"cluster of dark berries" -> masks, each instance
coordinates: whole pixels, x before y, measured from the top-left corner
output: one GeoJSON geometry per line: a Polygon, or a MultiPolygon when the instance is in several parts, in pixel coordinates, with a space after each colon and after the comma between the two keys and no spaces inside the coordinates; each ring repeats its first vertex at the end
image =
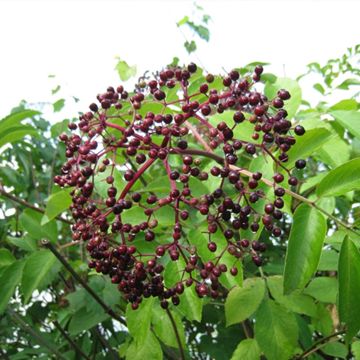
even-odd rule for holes
{"type": "MultiPolygon", "coordinates": [[[[245,232],[257,235],[264,229],[274,238],[282,235],[281,222],[284,204],[283,196],[290,187],[296,187],[298,180],[286,166],[290,149],[305,131],[301,125],[293,127],[283,106],[291,94],[282,88],[272,100],[256,90],[256,83],[260,81],[263,68],[257,65],[254,73],[242,77],[236,69],[223,78],[208,74],[204,78],[194,63],[185,68],[169,68],[162,71],[155,78],[143,83],[132,93],[126,92],[122,86],[108,87],[107,91],[97,96],[98,102],[90,104],[90,111],[81,115],[78,122],[68,124],[72,134],[64,133],[59,137],[66,145],[67,162],[63,165],[61,175],[55,176],[55,182],[62,187],[72,187],[72,200],[71,211],[75,222],[72,226],[73,240],[85,241],[91,258],[89,267],[109,276],[133,307],[137,308],[143,297],[157,296],[165,309],[170,301],[176,306],[185,288],[193,286],[200,297],[208,295],[215,298],[223,293],[222,274],[228,272],[235,277],[239,274],[237,265],[247,256],[257,266],[262,265],[266,243],[244,237],[245,232]],[[193,226],[194,216],[201,219],[206,225],[202,227],[211,259],[202,259],[188,234],[193,226]],[[260,156],[274,162],[273,179],[264,179],[261,172],[249,172],[245,166],[254,158],[260,156]],[[170,184],[166,195],[147,190],[149,174],[153,169],[157,176],[166,175],[170,184]],[[169,261],[180,261],[184,265],[177,283],[164,285],[164,269],[169,261]],[[193,178],[206,184],[216,182],[216,188],[195,197],[192,186],[193,178]],[[164,229],[156,214],[165,207],[173,214],[174,224],[164,229]],[[143,220],[131,223],[123,220],[125,214],[136,207],[143,213],[143,220]],[[244,123],[253,127],[252,139],[241,139],[241,128],[244,123]],[[151,252],[145,253],[139,249],[139,241],[153,245],[151,252]],[[271,194],[265,192],[259,183],[270,184],[273,188],[271,194]],[[98,189],[106,187],[106,196],[100,196],[98,189]],[[223,260],[225,254],[231,254],[231,262],[223,260]],[[101,183],[97,183],[100,174],[106,174],[101,183]],[[226,244],[219,247],[219,235],[226,244]],[[115,180],[120,173],[122,179],[120,183],[115,180]],[[231,114],[226,119],[222,113],[231,114]],[[164,233],[168,240],[164,242],[164,233]]],[[[304,169],[306,162],[300,159],[295,162],[296,169],[304,169]]]]}

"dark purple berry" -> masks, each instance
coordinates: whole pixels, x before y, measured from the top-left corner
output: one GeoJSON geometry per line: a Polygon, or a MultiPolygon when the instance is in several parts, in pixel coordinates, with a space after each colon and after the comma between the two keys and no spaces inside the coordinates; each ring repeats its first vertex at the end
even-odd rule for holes
{"type": "Polygon", "coordinates": [[[306,161],[302,159],[300,159],[296,161],[295,164],[296,168],[298,169],[302,169],[306,167],[306,161]]]}
{"type": "Polygon", "coordinates": [[[305,134],[305,130],[303,126],[299,125],[297,125],[294,129],[295,134],[299,136],[301,136],[305,134]]]}

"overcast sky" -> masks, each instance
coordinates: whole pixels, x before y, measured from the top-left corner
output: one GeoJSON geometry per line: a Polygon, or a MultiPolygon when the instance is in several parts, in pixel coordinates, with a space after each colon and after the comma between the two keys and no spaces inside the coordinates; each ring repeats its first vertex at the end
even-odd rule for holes
{"type": "Polygon", "coordinates": [[[97,93],[104,90],[108,85],[117,85],[120,81],[114,69],[117,55],[131,64],[136,64],[140,73],[146,70],[156,70],[170,62],[173,56],[179,56],[184,62],[199,61],[211,72],[226,70],[257,60],[268,61],[273,65],[269,68],[277,75],[295,77],[306,70],[306,64],[313,61],[324,62],[330,58],[340,56],[346,49],[360,42],[360,29],[359,25],[360,1],[271,1],[249,1],[203,0],[198,2],[211,17],[210,28],[211,38],[209,43],[198,41],[196,56],[188,57],[182,45],[184,40],[175,23],[185,15],[191,16],[194,9],[192,1],[140,1],[82,0],[40,1],[0,0],[0,117],[5,116],[22,98],[29,102],[54,101],[61,97],[68,98],[73,95],[81,99],[81,103],[73,104],[69,101],[62,116],[76,113],[93,101],[97,93]],[[62,91],[51,98],[50,91],[57,85],[62,85],[62,91]],[[49,79],[48,74],[56,74],[56,79],[49,79]]]}

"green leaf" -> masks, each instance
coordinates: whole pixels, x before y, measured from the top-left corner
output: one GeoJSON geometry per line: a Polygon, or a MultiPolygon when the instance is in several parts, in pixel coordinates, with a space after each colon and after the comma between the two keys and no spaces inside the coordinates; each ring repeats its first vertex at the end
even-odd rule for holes
{"type": "Polygon", "coordinates": [[[356,100],[352,99],[344,99],[346,100],[342,100],[332,106],[331,106],[329,110],[357,110],[358,108],[358,104],[356,100]]]}
{"type": "Polygon", "coordinates": [[[332,250],[323,250],[321,254],[320,261],[318,266],[318,270],[321,271],[337,271],[338,267],[339,254],[336,251],[332,250]]]}
{"type": "Polygon", "coordinates": [[[144,209],[138,206],[135,206],[127,210],[122,213],[122,220],[124,223],[129,222],[136,223],[140,223],[144,221],[146,221],[146,217],[144,214],[144,209]]]}
{"type": "Polygon", "coordinates": [[[198,25],[195,30],[199,37],[204,40],[208,42],[210,37],[210,33],[208,28],[202,25],[198,25]]]}
{"type": "Polygon", "coordinates": [[[308,195],[308,200],[312,201],[317,202],[317,206],[321,209],[326,211],[327,213],[331,214],[333,213],[335,209],[336,203],[335,197],[326,197],[318,199],[314,193],[309,196],[308,195]]]}
{"type": "Polygon", "coordinates": [[[5,269],[0,276],[0,314],[2,314],[21,279],[24,265],[24,261],[16,261],[5,269]]]}
{"type": "Polygon", "coordinates": [[[207,24],[208,22],[211,18],[209,15],[205,14],[204,13],[202,20],[203,22],[207,24]]]}
{"type": "Polygon", "coordinates": [[[204,228],[196,228],[191,230],[188,236],[189,242],[196,247],[198,254],[203,262],[212,261],[216,261],[216,257],[221,256],[220,264],[224,264],[228,267],[228,271],[224,273],[219,277],[219,281],[228,288],[238,285],[238,286],[242,286],[243,276],[242,267],[242,263],[239,261],[234,264],[234,258],[230,253],[226,252],[222,254],[223,250],[227,247],[227,243],[222,233],[219,231],[211,235],[211,240],[217,244],[217,249],[214,253],[209,251],[207,246],[209,237],[207,233],[206,233],[201,230],[207,230],[204,228]],[[236,276],[231,275],[230,270],[233,266],[237,268],[238,272],[236,276]]]}
{"type": "Polygon", "coordinates": [[[59,122],[58,122],[51,126],[50,131],[51,131],[51,135],[52,137],[56,137],[60,135],[62,133],[67,131],[68,129],[68,125],[70,121],[67,119],[64,120],[59,122]]]}
{"type": "MultiPolygon", "coordinates": [[[[261,139],[255,142],[252,138],[254,131],[254,125],[248,121],[248,115],[249,114],[245,113],[246,120],[240,124],[235,127],[233,131],[234,133],[234,138],[255,143],[257,142],[260,143],[261,139]]],[[[230,110],[224,112],[220,114],[217,113],[213,115],[209,116],[209,121],[214,127],[221,121],[226,122],[228,126],[232,128],[234,124],[233,117],[235,111],[230,110]]]]}
{"type": "Polygon", "coordinates": [[[336,278],[332,277],[318,277],[313,279],[305,289],[303,293],[310,295],[316,299],[322,302],[329,303],[336,303],[337,294],[338,288],[338,282],[336,278]]]}
{"type": "Polygon", "coordinates": [[[119,76],[122,81],[126,81],[130,79],[131,77],[135,76],[137,72],[137,68],[136,65],[132,66],[128,65],[125,61],[118,58],[118,62],[115,68],[115,70],[117,70],[119,76]]]}
{"type": "Polygon", "coordinates": [[[52,95],[56,94],[61,88],[61,87],[62,86],[58,85],[53,89],[51,91],[52,95]]]}
{"type": "Polygon", "coordinates": [[[142,343],[140,344],[135,341],[131,343],[126,352],[126,360],[142,360],[146,359],[157,360],[163,360],[163,355],[162,350],[159,342],[153,334],[152,332],[148,331],[145,335],[142,343]]]}
{"type": "Polygon", "coordinates": [[[350,160],[350,147],[340,136],[336,135],[331,138],[331,140],[324,144],[318,151],[317,157],[321,159],[325,163],[329,165],[333,168],[341,165],[346,162],[350,160]]]}
{"type": "Polygon", "coordinates": [[[323,95],[324,95],[325,91],[324,87],[319,83],[317,83],[313,85],[313,88],[318,91],[323,95]]]}
{"type": "Polygon", "coordinates": [[[146,336],[150,331],[150,327],[152,315],[152,311],[154,303],[154,297],[143,299],[143,300],[140,304],[138,310],[133,310],[130,303],[127,305],[126,312],[126,316],[127,326],[131,335],[132,335],[137,343],[142,343],[146,340],[146,336]]]}
{"type": "MultiPolygon", "coordinates": [[[[125,185],[126,182],[123,178],[123,172],[121,171],[117,171],[117,170],[112,173],[111,169],[107,168],[106,171],[102,172],[103,173],[98,173],[94,176],[94,180],[95,190],[102,198],[107,198],[107,191],[109,187],[109,184],[107,184],[106,179],[110,174],[114,177],[114,181],[113,186],[117,188],[118,189],[122,189],[125,185]]],[[[122,159],[118,161],[122,161],[122,159]]]]}
{"type": "Polygon", "coordinates": [[[285,102],[284,108],[287,110],[289,119],[293,118],[297,111],[301,103],[302,96],[301,89],[297,81],[289,78],[279,78],[273,83],[267,83],[264,90],[265,94],[269,99],[273,99],[277,95],[277,91],[281,89],[285,89],[289,91],[291,95],[291,98],[285,102]]]}
{"type": "Polygon", "coordinates": [[[35,116],[40,114],[40,112],[39,111],[31,110],[23,110],[11,114],[0,120],[0,133],[4,134],[5,130],[11,127],[15,127],[21,124],[22,121],[28,118],[31,118],[35,116]]]}
{"type": "Polygon", "coordinates": [[[0,220],[0,244],[5,238],[6,240],[8,229],[8,222],[4,219],[0,220]]]}
{"type": "Polygon", "coordinates": [[[72,199],[69,193],[70,192],[66,190],[62,190],[50,195],[48,199],[47,204],[45,211],[46,220],[41,222],[42,225],[46,224],[64,211],[69,208],[72,202],[72,199]]]}
{"type": "Polygon", "coordinates": [[[20,125],[18,126],[10,127],[1,133],[0,146],[0,147],[8,143],[14,143],[18,141],[23,139],[26,135],[37,137],[39,136],[37,130],[30,125],[20,125]]]}
{"type": "Polygon", "coordinates": [[[153,192],[157,194],[158,195],[159,193],[163,194],[167,194],[169,191],[170,186],[170,182],[168,177],[166,174],[165,176],[161,176],[154,179],[154,180],[147,184],[147,186],[140,189],[139,188],[139,192],[153,192]]]}
{"type": "MultiPolygon", "coordinates": [[[[175,335],[173,326],[169,317],[166,311],[160,307],[157,302],[152,309],[152,324],[156,334],[162,342],[166,345],[171,347],[178,348],[178,343],[175,335]]],[[[176,325],[177,330],[183,347],[185,347],[185,337],[184,326],[180,318],[177,313],[172,311],[171,313],[176,325]]]]}
{"type": "Polygon", "coordinates": [[[177,26],[181,26],[185,24],[189,21],[189,17],[188,16],[184,16],[181,20],[177,22],[177,26]]]}
{"type": "Polygon", "coordinates": [[[34,290],[47,285],[46,279],[50,271],[54,268],[57,261],[55,256],[48,250],[40,250],[33,253],[26,259],[21,285],[22,292],[24,296],[24,303],[28,302],[34,290]]]}
{"type": "MultiPolygon", "coordinates": [[[[89,310],[85,306],[80,308],[72,317],[69,326],[69,333],[74,336],[93,327],[109,318],[109,315],[103,311],[103,310],[97,303],[98,307],[97,311],[89,310]]],[[[87,299],[84,300],[87,301],[87,299]]]]}
{"type": "Polygon", "coordinates": [[[360,255],[359,251],[348,235],[344,240],[341,249],[340,254],[338,274],[339,284],[339,313],[341,322],[346,323],[347,329],[346,340],[349,342],[354,335],[360,330],[360,255]]]}
{"type": "Polygon", "coordinates": [[[285,261],[284,280],[284,291],[286,295],[297,289],[303,289],[316,270],[320,259],[321,252],[327,229],[325,217],[319,211],[311,207],[306,204],[302,204],[296,209],[290,233],[288,247],[285,261]]]}
{"type": "Polygon", "coordinates": [[[32,252],[33,251],[37,250],[38,247],[37,244],[36,240],[27,235],[24,236],[20,237],[22,238],[8,236],[7,239],[8,242],[13,245],[18,247],[23,250],[32,252]]]}
{"type": "Polygon", "coordinates": [[[326,306],[327,306],[327,304],[319,303],[317,305],[317,316],[313,317],[312,317],[311,321],[314,327],[314,329],[318,331],[324,335],[327,336],[333,333],[333,322],[331,314],[329,310],[326,306]]]}
{"type": "Polygon", "coordinates": [[[258,65],[265,66],[270,65],[270,63],[266,62],[258,61],[254,61],[252,62],[251,62],[245,65],[246,68],[251,69],[258,65]]]}
{"type": "Polygon", "coordinates": [[[269,299],[264,299],[256,314],[255,331],[255,338],[260,348],[265,354],[266,358],[269,360],[289,360],[297,347],[298,333],[298,325],[294,314],[289,312],[282,306],[269,299]]]}
{"type": "Polygon", "coordinates": [[[232,289],[229,293],[227,298],[225,302],[225,309],[226,325],[228,326],[237,323],[239,323],[250,317],[257,309],[262,301],[264,297],[265,291],[265,283],[263,279],[259,278],[249,278],[244,281],[243,287],[236,287],[232,289]]]}
{"type": "Polygon", "coordinates": [[[4,248],[0,248],[0,267],[4,267],[12,264],[16,259],[14,256],[8,249],[4,248]]]}
{"type": "Polygon", "coordinates": [[[344,129],[349,131],[352,135],[360,139],[360,112],[358,111],[344,111],[338,110],[336,111],[331,111],[330,114],[334,117],[337,122],[341,124],[344,129]]]}
{"type": "MultiPolygon", "coordinates": [[[[179,63],[180,59],[179,58],[175,56],[174,58],[173,56],[172,62],[167,66],[172,67],[177,67],[179,63]]],[[[167,100],[169,101],[169,93],[167,96],[167,100]]],[[[177,87],[176,85],[175,88],[177,87]]],[[[172,101],[171,99],[170,101],[172,101]]]]}
{"type": "Polygon", "coordinates": [[[200,38],[206,41],[209,41],[210,33],[208,28],[202,25],[197,25],[187,19],[187,20],[184,24],[188,25],[200,38]]]}
{"type": "Polygon", "coordinates": [[[317,187],[316,192],[318,197],[331,196],[342,195],[350,191],[355,190],[360,188],[360,158],[355,158],[340,166],[330,171],[320,182],[317,187]]]}
{"type": "Polygon", "coordinates": [[[195,41],[192,40],[191,42],[186,41],[184,44],[185,49],[186,49],[189,54],[195,51],[197,47],[195,41]]]}
{"type": "Polygon", "coordinates": [[[354,341],[351,346],[351,351],[355,358],[355,360],[360,360],[360,341],[358,340],[359,341],[354,341]]]}
{"type": "Polygon", "coordinates": [[[274,74],[270,73],[263,73],[261,76],[261,80],[265,82],[274,83],[275,83],[277,78],[274,74]]]}
{"type": "Polygon", "coordinates": [[[333,342],[327,344],[321,348],[322,352],[335,358],[346,359],[348,352],[347,346],[345,344],[338,342],[333,342]]]}
{"type": "Polygon", "coordinates": [[[66,294],[66,298],[69,302],[70,306],[69,305],[70,310],[75,312],[84,307],[84,303],[86,299],[86,293],[84,289],[82,288],[80,288],[75,291],[72,292],[67,295],[66,294]]]}
{"type": "Polygon", "coordinates": [[[324,128],[313,129],[307,130],[303,136],[296,138],[296,145],[291,148],[288,152],[289,159],[286,166],[290,168],[294,165],[297,159],[304,159],[311,155],[328,141],[330,140],[332,135],[330,131],[324,128]]]}
{"type": "MultiPolygon", "coordinates": [[[[93,298],[88,296],[88,292],[83,288],[78,288],[77,290],[71,293],[66,296],[70,304],[69,308],[70,312],[74,314],[69,327],[73,334],[86,330],[110,317],[99,304],[93,298]]],[[[109,282],[103,276],[95,275],[90,277],[88,284],[104,301],[110,307],[114,305],[119,304],[121,295],[118,291],[114,291],[114,285],[109,282]]]]}
{"type": "Polygon", "coordinates": [[[300,293],[300,291],[294,292],[288,295],[284,295],[283,284],[283,276],[272,276],[267,278],[267,285],[270,292],[275,301],[289,310],[300,314],[304,314],[310,316],[315,316],[317,311],[316,306],[314,300],[310,296],[300,293]]]}
{"type": "Polygon", "coordinates": [[[57,100],[57,101],[53,103],[53,111],[56,112],[60,112],[64,106],[65,104],[65,99],[61,99],[57,100]]]}
{"type": "Polygon", "coordinates": [[[29,236],[30,236],[38,241],[42,239],[49,239],[53,242],[57,242],[57,226],[55,221],[52,221],[42,226],[41,223],[42,218],[42,214],[32,209],[27,209],[20,215],[19,219],[20,223],[24,229],[28,232],[29,236]]]}
{"type": "Polygon", "coordinates": [[[205,183],[196,178],[191,176],[188,183],[191,190],[192,196],[196,197],[200,197],[204,194],[209,192],[207,187],[205,183]]]}
{"type": "MultiPolygon", "coordinates": [[[[203,299],[200,299],[195,292],[194,285],[190,287],[185,287],[184,293],[182,294],[180,299],[180,303],[177,307],[178,311],[188,319],[188,320],[201,322],[202,314],[203,303],[203,299]]],[[[183,277],[185,266],[185,262],[181,256],[177,261],[171,261],[166,265],[164,275],[165,285],[168,287],[172,287],[178,282],[182,280],[186,280],[189,276],[186,272],[183,277]]]]}
{"type": "Polygon", "coordinates": [[[52,126],[51,126],[50,130],[51,134],[52,137],[56,137],[60,135],[62,133],[67,131],[68,130],[68,126],[70,122],[70,120],[69,119],[65,119],[65,120],[58,122],[52,126]]]}
{"type": "Polygon", "coordinates": [[[104,279],[104,287],[102,293],[103,298],[105,302],[108,306],[118,305],[120,302],[122,297],[120,292],[114,291],[114,285],[110,282],[104,279]]]}
{"type": "Polygon", "coordinates": [[[337,86],[337,89],[348,90],[349,88],[349,86],[358,85],[360,85],[360,81],[357,79],[351,78],[353,79],[347,79],[341,83],[341,84],[337,86]]]}
{"type": "Polygon", "coordinates": [[[255,339],[247,339],[241,341],[235,350],[231,358],[231,360],[259,360],[261,355],[261,353],[258,345],[255,339]]]}

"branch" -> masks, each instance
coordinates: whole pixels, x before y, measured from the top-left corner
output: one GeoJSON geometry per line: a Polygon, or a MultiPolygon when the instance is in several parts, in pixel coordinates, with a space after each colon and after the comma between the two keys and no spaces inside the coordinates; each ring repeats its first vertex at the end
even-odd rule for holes
{"type": "MultiPolygon", "coordinates": [[[[319,207],[316,203],[292,191],[288,189],[284,188],[285,192],[286,193],[292,197],[302,202],[307,204],[312,207],[315,208],[334,221],[351,232],[352,232],[357,235],[360,235],[356,230],[352,229],[352,227],[348,224],[340,220],[334,216],[330,214],[323,209],[319,207]]],[[[254,174],[249,171],[233,165],[230,165],[229,168],[233,170],[238,171],[239,173],[244,175],[250,177],[254,174]]],[[[267,185],[267,186],[274,187],[276,186],[275,183],[265,178],[261,178],[260,182],[261,181],[267,185]]]]}
{"type": "Polygon", "coordinates": [[[101,333],[98,327],[99,326],[95,326],[94,332],[99,339],[104,349],[109,351],[109,353],[114,360],[120,360],[120,359],[117,353],[113,350],[111,346],[107,340],[101,333]]]}
{"type": "Polygon", "coordinates": [[[66,360],[64,356],[51,344],[41,335],[36,331],[19,316],[15,311],[8,307],[8,311],[13,320],[16,322],[27,332],[40,344],[41,344],[50,350],[51,354],[56,354],[57,358],[62,360],[66,360]]]}
{"type": "Polygon", "coordinates": [[[244,331],[245,335],[247,339],[252,338],[254,337],[253,330],[251,324],[249,320],[244,320],[246,321],[241,322],[242,327],[244,331]]]}
{"type": "Polygon", "coordinates": [[[3,358],[5,360],[10,360],[10,358],[6,352],[4,352],[6,351],[0,348],[0,354],[3,358]]]}
{"type": "Polygon", "coordinates": [[[133,179],[127,183],[125,187],[124,187],[120,196],[119,199],[124,199],[128,192],[138,179],[141,178],[142,174],[156,161],[156,158],[151,158],[147,160],[142,167],[138,169],[134,175],[133,179]]]}
{"type": "MultiPolygon", "coordinates": [[[[298,200],[301,202],[305,203],[321,212],[326,216],[331,219],[339,225],[343,227],[349,231],[359,236],[360,236],[360,233],[352,228],[351,225],[344,222],[333,215],[332,215],[325,210],[321,208],[314,202],[288,189],[284,188],[285,193],[298,200]]],[[[170,150],[170,154],[180,153],[184,154],[197,155],[206,157],[211,158],[221,164],[224,164],[224,158],[213,153],[201,150],[191,149],[182,150],[177,148],[173,148],[170,150]]],[[[245,169],[238,167],[234,165],[229,165],[229,169],[236,171],[240,174],[247,177],[252,177],[253,173],[245,169]]],[[[265,184],[270,187],[276,187],[275,183],[263,177],[259,180],[265,184]]]]}
{"type": "Polygon", "coordinates": [[[185,355],[184,350],[182,346],[180,336],[174,319],[169,309],[166,309],[166,312],[171,322],[173,328],[180,353],[180,358],[181,360],[185,360],[185,355]]]}
{"type": "MultiPolygon", "coordinates": [[[[123,154],[126,159],[129,163],[133,169],[136,169],[136,167],[130,157],[126,153],[126,151],[123,151],[123,154]]],[[[142,175],[139,179],[143,185],[144,186],[146,187],[147,186],[147,182],[142,175]]]]}
{"type": "MultiPolygon", "coordinates": [[[[40,213],[45,214],[45,209],[37,207],[30,203],[11,194],[5,191],[1,183],[0,186],[0,195],[9,199],[24,206],[40,213]]],[[[63,222],[71,225],[72,223],[71,221],[64,218],[60,216],[57,216],[56,219],[63,222]]]]}
{"type": "Polygon", "coordinates": [[[105,311],[108,314],[113,318],[121,323],[126,326],[125,320],[117,314],[106,304],[104,302],[97,294],[75,271],[62,255],[58,251],[54,246],[54,245],[47,240],[42,240],[42,246],[43,246],[51,251],[64,266],[71,274],[84,288],[105,311]]]}
{"type": "Polygon", "coordinates": [[[207,143],[202,137],[200,133],[197,131],[196,127],[192,125],[189,121],[185,121],[185,124],[188,129],[192,132],[197,141],[199,141],[208,152],[210,152],[212,151],[210,147],[207,143]]]}
{"type": "Polygon", "coordinates": [[[70,337],[57,321],[55,320],[53,323],[55,327],[59,330],[64,337],[70,344],[72,346],[76,353],[80,354],[84,359],[89,360],[91,359],[82,351],[82,350],[70,337]]]}
{"type": "Polygon", "coordinates": [[[224,164],[224,158],[212,152],[208,152],[203,150],[193,149],[187,148],[189,149],[183,150],[179,148],[170,148],[169,151],[170,154],[180,154],[197,155],[206,157],[210,158],[214,160],[220,164],[224,164]]]}
{"type": "Polygon", "coordinates": [[[296,359],[304,359],[310,355],[318,350],[329,342],[331,342],[330,340],[335,337],[346,333],[346,330],[341,330],[319,340],[314,343],[310,348],[306,350],[301,354],[296,357],[296,359]]]}

